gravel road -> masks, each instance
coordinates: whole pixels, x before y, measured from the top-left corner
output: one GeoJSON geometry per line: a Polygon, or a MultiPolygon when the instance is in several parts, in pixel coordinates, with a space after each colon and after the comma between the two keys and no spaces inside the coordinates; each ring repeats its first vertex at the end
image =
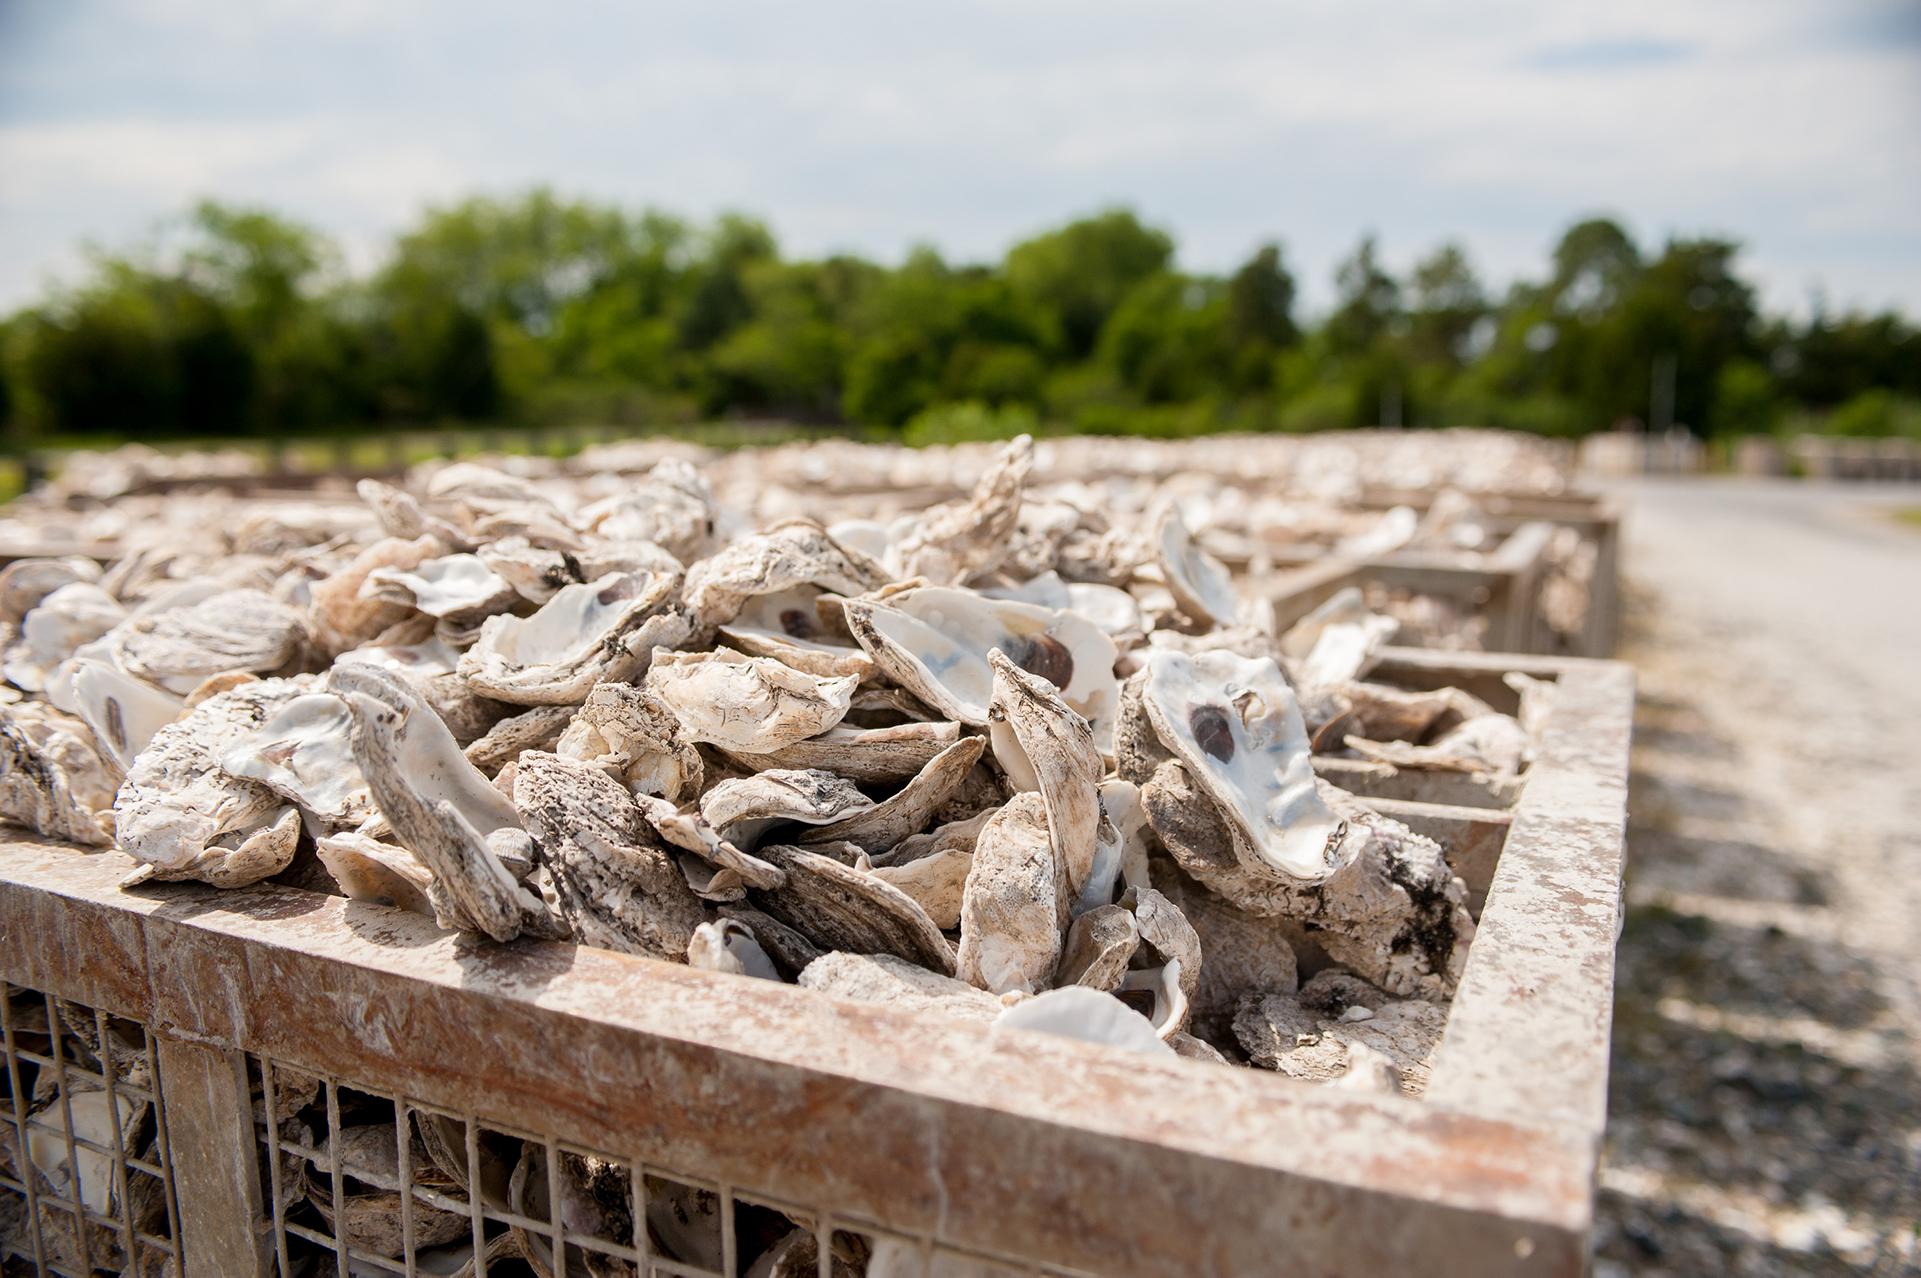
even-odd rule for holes
{"type": "Polygon", "coordinates": [[[1626,487],[1628,618],[1623,653],[1641,672],[1630,813],[1629,911],[1619,959],[1609,1148],[1602,1175],[1596,1275],[1921,1274],[1921,564],[1921,531],[1891,519],[1893,505],[1921,506],[1921,491],[1784,483],[1643,481],[1626,487]]]}

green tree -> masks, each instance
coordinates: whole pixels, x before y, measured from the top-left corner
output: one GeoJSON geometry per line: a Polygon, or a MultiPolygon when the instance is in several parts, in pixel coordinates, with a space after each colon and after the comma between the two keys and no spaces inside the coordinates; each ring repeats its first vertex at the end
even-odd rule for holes
{"type": "Polygon", "coordinates": [[[1271,243],[1263,245],[1228,281],[1225,300],[1224,337],[1230,349],[1230,379],[1236,391],[1264,391],[1270,388],[1276,355],[1297,344],[1302,336],[1292,315],[1297,285],[1284,264],[1280,245],[1271,243]]]}
{"type": "Polygon", "coordinates": [[[1339,264],[1336,272],[1337,306],[1327,321],[1326,330],[1331,350],[1337,355],[1351,356],[1367,353],[1390,334],[1400,316],[1401,292],[1398,282],[1380,265],[1375,237],[1371,234],[1364,237],[1352,255],[1339,264]]]}
{"type": "Polygon", "coordinates": [[[1068,361],[1083,359],[1092,354],[1107,318],[1136,284],[1167,269],[1173,258],[1173,242],[1165,232],[1143,225],[1131,210],[1113,209],[1018,244],[1007,253],[1003,270],[1014,295],[1034,312],[1043,331],[1068,361]]]}
{"type": "Polygon", "coordinates": [[[1462,247],[1448,242],[1415,265],[1411,278],[1410,341],[1414,358],[1447,369],[1460,368],[1470,357],[1470,339],[1490,311],[1487,297],[1462,247]]]}

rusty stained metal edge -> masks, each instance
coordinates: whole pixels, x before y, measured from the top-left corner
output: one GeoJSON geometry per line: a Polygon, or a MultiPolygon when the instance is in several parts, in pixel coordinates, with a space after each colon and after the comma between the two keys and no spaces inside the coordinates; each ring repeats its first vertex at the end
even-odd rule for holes
{"type": "Polygon", "coordinates": [[[1500,858],[1430,1079],[1428,1099],[1458,1112],[1549,1121],[1598,1143],[1605,1123],[1614,962],[1621,912],[1621,882],[1625,858],[1625,806],[1634,676],[1623,663],[1570,659],[1562,662],[1556,702],[1500,858]]]}
{"type": "Polygon", "coordinates": [[[284,1063],[546,1132],[563,1139],[954,1243],[1115,1275],[1269,1272],[1279,1256],[1295,1274],[1377,1272],[1444,1255],[1470,1273],[1581,1273],[1594,1159],[1586,1134],[1454,1113],[1428,1102],[1336,1092],[1255,1071],[1145,1058],[1031,1034],[998,1036],[897,1011],[588,948],[539,942],[505,947],[456,938],[412,915],[266,884],[241,894],[182,884],[119,892],[120,858],[22,840],[0,845],[0,958],[7,979],[87,1000],[195,1042],[262,1053],[284,1063]]]}

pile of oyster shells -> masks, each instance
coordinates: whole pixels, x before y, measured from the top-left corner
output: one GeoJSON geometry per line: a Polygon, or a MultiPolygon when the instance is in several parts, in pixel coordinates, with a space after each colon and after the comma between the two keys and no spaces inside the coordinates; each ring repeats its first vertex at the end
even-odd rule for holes
{"type": "Polygon", "coordinates": [[[1026,501],[1036,448],[1026,437],[997,450],[969,495],[890,520],[789,518],[739,533],[698,468],[675,457],[583,504],[565,489],[469,462],[437,468],[415,492],[364,480],[354,518],[253,517],[221,555],[151,545],[104,570],[86,559],[25,559],[0,570],[0,641],[11,702],[0,705],[0,816],[56,838],[119,850],[136,863],[127,883],[191,879],[231,889],[275,878],[413,911],[496,941],[566,940],[995,1025],[1418,1092],[1474,927],[1441,848],[1316,776],[1316,751],[1513,778],[1526,769],[1550,687],[1517,678],[1518,718],[1458,690],[1407,692],[1365,677],[1397,625],[1348,592],[1282,633],[1189,533],[1176,500],[1125,520],[1061,491],[1026,501]]]}

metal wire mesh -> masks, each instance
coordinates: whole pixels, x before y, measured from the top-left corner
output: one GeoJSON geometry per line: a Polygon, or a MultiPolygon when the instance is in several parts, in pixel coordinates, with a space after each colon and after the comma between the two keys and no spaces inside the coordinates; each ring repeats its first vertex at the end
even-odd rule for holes
{"type": "Polygon", "coordinates": [[[22,987],[0,982],[0,1032],[4,1036],[5,1074],[0,1079],[0,1268],[4,1273],[178,1275],[186,1273],[179,1245],[179,1210],[172,1173],[155,1041],[143,1024],[22,987]]]}
{"type": "Polygon", "coordinates": [[[1075,1278],[1076,1272],[953,1247],[848,1217],[826,1205],[798,1203],[607,1151],[591,1150],[491,1119],[453,1113],[375,1088],[357,1086],[250,1056],[261,1178],[274,1270],[278,1275],[418,1275],[649,1278],[809,1278],[1001,1278],[1005,1275],[1075,1278]]]}

